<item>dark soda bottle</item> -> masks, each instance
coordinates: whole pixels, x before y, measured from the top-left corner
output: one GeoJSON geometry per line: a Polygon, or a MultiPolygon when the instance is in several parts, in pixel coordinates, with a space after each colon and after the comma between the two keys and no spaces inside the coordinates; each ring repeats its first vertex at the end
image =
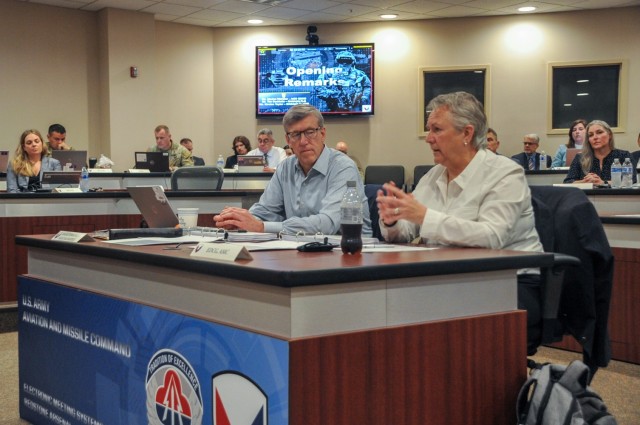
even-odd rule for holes
{"type": "Polygon", "coordinates": [[[361,252],[362,248],[362,236],[361,238],[363,220],[362,205],[362,201],[356,189],[356,181],[347,181],[347,189],[343,197],[341,204],[341,249],[344,254],[356,254],[361,252]]]}
{"type": "Polygon", "coordinates": [[[341,224],[341,231],[342,235],[341,242],[341,249],[344,254],[356,254],[361,252],[363,244],[361,235],[362,231],[362,224],[341,224]]]}

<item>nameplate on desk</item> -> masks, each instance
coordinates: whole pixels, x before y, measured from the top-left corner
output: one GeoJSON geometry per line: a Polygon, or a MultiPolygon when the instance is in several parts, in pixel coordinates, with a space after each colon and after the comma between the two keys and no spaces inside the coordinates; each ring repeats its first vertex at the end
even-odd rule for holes
{"type": "Polygon", "coordinates": [[[131,173],[142,174],[146,173],[150,173],[150,170],[148,169],[129,169],[128,172],[131,173]]]}
{"type": "Polygon", "coordinates": [[[60,231],[52,237],[52,240],[75,243],[80,242],[94,242],[95,240],[90,236],[86,233],[75,232],[67,231],[60,231]]]}
{"type": "Polygon", "coordinates": [[[91,168],[87,170],[90,172],[88,173],[112,173],[113,171],[112,169],[104,168],[91,168]]]}
{"type": "Polygon", "coordinates": [[[253,258],[248,251],[243,245],[228,243],[212,243],[200,242],[192,252],[190,256],[206,259],[222,261],[230,261],[232,262],[239,259],[250,260],[253,258]]]}
{"type": "Polygon", "coordinates": [[[594,188],[594,184],[592,183],[569,183],[565,184],[557,183],[558,184],[553,184],[554,187],[571,187],[586,190],[590,190],[594,188]]]}
{"type": "Polygon", "coordinates": [[[53,189],[52,188],[52,192],[57,193],[83,193],[81,189],[76,187],[77,188],[62,188],[58,187],[53,189]]]}

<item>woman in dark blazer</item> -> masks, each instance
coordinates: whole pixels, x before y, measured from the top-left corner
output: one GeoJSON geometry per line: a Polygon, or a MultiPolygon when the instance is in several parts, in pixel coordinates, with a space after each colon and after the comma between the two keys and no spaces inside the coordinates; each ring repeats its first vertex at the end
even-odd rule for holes
{"type": "Polygon", "coordinates": [[[40,187],[41,178],[44,171],[63,171],[59,161],[47,156],[48,150],[39,131],[31,129],[23,132],[13,158],[7,169],[7,192],[17,192],[32,191],[40,187]]]}

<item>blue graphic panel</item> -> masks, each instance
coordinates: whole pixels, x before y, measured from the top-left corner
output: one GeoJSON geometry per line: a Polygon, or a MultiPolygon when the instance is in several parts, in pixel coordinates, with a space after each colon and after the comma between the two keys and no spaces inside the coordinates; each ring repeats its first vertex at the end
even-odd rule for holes
{"type": "MultiPolygon", "coordinates": [[[[31,423],[58,424],[224,424],[213,417],[215,398],[213,380],[216,375],[237,375],[243,377],[242,385],[224,382],[216,388],[219,410],[227,413],[228,425],[245,425],[241,410],[236,405],[247,405],[246,394],[257,394],[251,401],[258,411],[267,411],[263,423],[273,425],[286,425],[288,421],[288,343],[282,340],[141,305],[24,277],[19,277],[20,415],[31,423]]],[[[247,425],[257,417],[254,413],[247,425]]]]}

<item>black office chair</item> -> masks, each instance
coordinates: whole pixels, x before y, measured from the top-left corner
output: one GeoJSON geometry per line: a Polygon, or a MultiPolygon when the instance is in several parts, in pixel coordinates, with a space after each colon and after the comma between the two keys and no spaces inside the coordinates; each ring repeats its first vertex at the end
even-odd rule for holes
{"type": "Polygon", "coordinates": [[[419,165],[414,167],[413,180],[412,191],[413,191],[420,180],[430,169],[434,167],[434,165],[419,165]]]}
{"type": "Polygon", "coordinates": [[[582,347],[584,363],[590,367],[593,376],[599,367],[606,367],[611,357],[610,341],[607,329],[613,277],[614,258],[596,209],[583,192],[579,189],[548,186],[531,186],[532,202],[536,216],[536,227],[545,251],[556,253],[557,264],[562,263],[562,255],[574,257],[579,260],[579,267],[572,267],[569,272],[562,274],[562,268],[543,270],[541,291],[543,313],[542,331],[540,343],[545,344],[560,341],[565,334],[571,334],[582,347]],[[545,313],[545,308],[552,309],[545,313]],[[558,284],[558,278],[562,283],[558,284]]]}
{"type": "Polygon", "coordinates": [[[365,194],[367,198],[368,202],[370,217],[371,220],[372,236],[377,238],[382,241],[384,240],[381,233],[379,222],[379,213],[376,199],[377,197],[377,191],[382,188],[382,184],[366,184],[364,188],[365,194]]]}
{"type": "Polygon", "coordinates": [[[176,169],[172,174],[171,179],[171,190],[220,190],[224,180],[224,174],[221,168],[213,166],[195,166],[191,167],[184,167],[176,169]]]}
{"type": "Polygon", "coordinates": [[[403,165],[371,165],[366,167],[365,172],[365,185],[370,184],[383,184],[392,181],[395,183],[398,188],[404,188],[405,180],[405,173],[403,165]]]}

